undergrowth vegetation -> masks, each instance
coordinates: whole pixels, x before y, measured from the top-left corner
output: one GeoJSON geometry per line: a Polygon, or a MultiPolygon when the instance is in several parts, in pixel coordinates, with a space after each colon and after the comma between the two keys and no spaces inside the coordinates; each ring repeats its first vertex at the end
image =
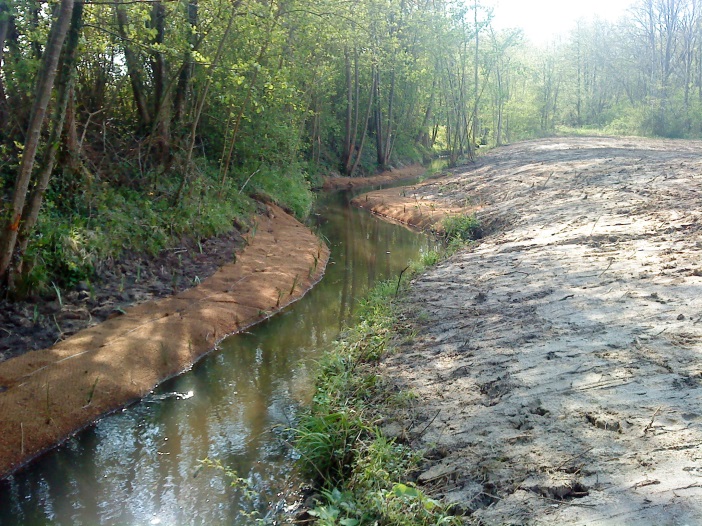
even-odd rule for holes
{"type": "Polygon", "coordinates": [[[79,196],[72,196],[69,202],[62,192],[50,191],[44,204],[44,210],[28,246],[24,272],[17,286],[19,295],[50,290],[53,283],[65,289],[72,287],[81,281],[90,281],[101,264],[109,259],[117,259],[126,252],[156,255],[162,250],[176,245],[185,237],[203,239],[227,233],[237,226],[246,227],[257,205],[249,194],[261,196],[294,212],[297,217],[304,218],[312,206],[313,196],[303,170],[292,170],[283,175],[273,173],[272,169],[261,170],[261,179],[252,178],[248,188],[243,188],[244,181],[230,180],[220,181],[216,172],[205,167],[191,184],[186,195],[175,206],[171,198],[177,190],[177,181],[164,179],[152,188],[135,188],[96,183],[84,187],[79,196]]]}
{"type": "Polygon", "coordinates": [[[446,217],[441,223],[444,241],[449,243],[453,242],[457,242],[461,243],[482,237],[482,233],[480,224],[475,214],[461,214],[463,215],[450,216],[446,217]]]}
{"type": "MultiPolygon", "coordinates": [[[[393,352],[389,347],[397,322],[392,300],[402,285],[396,280],[389,280],[376,286],[361,306],[359,323],[344,333],[322,360],[312,406],[297,428],[296,446],[300,454],[299,467],[319,487],[318,505],[310,512],[320,526],[352,526],[368,524],[405,526],[460,524],[459,519],[449,514],[446,506],[431,498],[410,481],[423,457],[408,447],[385,438],[375,424],[379,408],[386,404],[397,403],[398,394],[389,388],[373,367],[386,352],[393,352]]],[[[412,264],[404,279],[441,260],[442,255],[437,252],[428,252],[419,263],[412,264]]]]}

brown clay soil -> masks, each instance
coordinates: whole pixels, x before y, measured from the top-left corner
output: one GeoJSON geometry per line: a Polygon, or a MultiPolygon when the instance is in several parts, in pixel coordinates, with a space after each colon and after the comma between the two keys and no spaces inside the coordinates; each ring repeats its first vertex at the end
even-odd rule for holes
{"type": "Polygon", "coordinates": [[[350,190],[356,188],[360,188],[377,185],[386,184],[419,177],[426,173],[427,168],[420,164],[405,166],[406,167],[394,168],[383,172],[377,175],[364,177],[349,177],[333,176],[325,177],[323,185],[323,190],[350,190]]]}
{"type": "MultiPolygon", "coordinates": [[[[266,318],[304,295],[322,277],[329,254],[327,247],[303,225],[274,205],[267,206],[243,241],[246,247],[234,258],[234,250],[242,240],[235,235],[212,241],[204,247],[202,258],[184,246],[177,267],[170,259],[178,254],[164,256],[161,272],[153,272],[153,265],[135,271],[134,266],[124,264],[113,271],[122,273],[124,279],[110,280],[97,294],[98,307],[91,307],[86,289],[70,293],[50,312],[65,333],[66,319],[77,322],[71,328],[90,323],[92,308],[100,308],[115,315],[106,321],[80,331],[43,350],[35,350],[4,360],[0,367],[0,478],[102,416],[144,396],[160,382],[184,371],[225,337],[266,318]],[[185,283],[201,282],[196,286],[163,299],[143,302],[133,307],[125,307],[127,303],[173,292],[179,280],[185,283]],[[122,290],[115,294],[116,280],[122,290]],[[66,318],[65,312],[80,313],[66,318]],[[178,280],[171,278],[179,268],[178,280]]],[[[5,323],[0,326],[6,334],[27,325],[28,314],[19,317],[19,325],[7,323],[8,315],[5,311],[5,323]]],[[[32,340],[26,335],[20,335],[20,345],[32,340]]],[[[47,332],[38,325],[37,336],[47,332]]],[[[30,308],[24,304],[12,308],[30,308]]]]}
{"type": "Polygon", "coordinates": [[[386,193],[385,205],[399,213],[420,202],[435,210],[459,207],[476,209],[488,236],[415,279],[403,306],[396,352],[380,364],[380,374],[411,394],[405,407],[386,410],[384,431],[427,451],[427,462],[417,481],[425,490],[454,504],[469,525],[665,525],[702,524],[702,186],[702,142],[599,137],[536,140],[496,149],[473,164],[405,192],[386,193]]]}

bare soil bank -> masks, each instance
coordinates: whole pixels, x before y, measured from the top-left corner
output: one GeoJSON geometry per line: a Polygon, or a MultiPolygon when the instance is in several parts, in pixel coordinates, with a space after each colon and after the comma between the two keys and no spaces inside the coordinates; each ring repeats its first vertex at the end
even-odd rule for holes
{"type": "Polygon", "coordinates": [[[324,190],[346,190],[390,183],[407,179],[418,177],[426,173],[427,169],[420,164],[416,164],[400,168],[394,168],[374,176],[362,177],[325,177],[323,187],[324,190]]]}
{"type": "Polygon", "coordinates": [[[403,197],[396,189],[395,211],[419,202],[439,208],[479,208],[478,216],[490,235],[414,280],[404,307],[403,329],[397,340],[398,352],[379,365],[381,374],[415,395],[406,409],[389,409],[384,430],[428,451],[429,461],[417,480],[432,494],[455,504],[470,524],[499,525],[702,524],[702,199],[702,143],[631,138],[561,138],[526,142],[498,149],[441,180],[417,186],[403,197]]]}
{"type": "Polygon", "coordinates": [[[8,475],[30,459],[58,443],[103,415],[141,398],[162,381],[184,371],[225,337],[262,320],[303,296],[322,277],[329,255],[328,249],[313,233],[279,208],[267,204],[267,213],[259,216],[257,224],[247,236],[247,245],[234,263],[228,263],[199,285],[169,298],[143,303],[129,309],[122,315],[81,331],[48,349],[34,351],[0,362],[0,477],[8,475]]]}

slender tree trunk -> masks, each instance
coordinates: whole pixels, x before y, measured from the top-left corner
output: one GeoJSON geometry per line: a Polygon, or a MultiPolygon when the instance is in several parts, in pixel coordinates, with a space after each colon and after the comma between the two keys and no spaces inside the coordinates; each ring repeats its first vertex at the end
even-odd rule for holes
{"type": "Polygon", "coordinates": [[[137,56],[132,50],[128,42],[126,28],[129,23],[126,11],[120,0],[115,0],[115,10],[119,34],[123,41],[123,48],[128,75],[130,79],[134,101],[140,121],[140,129],[147,130],[151,123],[151,117],[148,108],[147,101],[139,72],[140,64],[137,56]]]}
{"type": "MultiPolygon", "coordinates": [[[[358,50],[356,46],[354,46],[354,84],[355,88],[354,129],[353,136],[351,144],[352,144],[351,152],[352,156],[356,149],[358,133],[360,110],[360,87],[359,78],[358,55],[358,50]]],[[[346,169],[347,172],[351,165],[350,161],[346,169]]]]}
{"type": "Polygon", "coordinates": [[[32,172],[39,144],[42,125],[47,109],[55,79],[59,58],[72,16],[74,0],[62,0],[58,10],[58,16],[53,20],[42,62],[41,69],[39,73],[31,115],[19,169],[13,191],[13,198],[10,206],[8,218],[4,223],[0,248],[0,280],[5,281],[8,275],[8,271],[16,243],[21,218],[23,213],[32,172]]]}
{"type": "Polygon", "coordinates": [[[67,104],[64,130],[65,136],[64,145],[68,168],[71,173],[76,176],[81,173],[83,168],[81,158],[81,142],[78,137],[75,104],[75,82],[73,82],[68,96],[68,104],[67,104]]]}
{"type": "MultiPolygon", "coordinates": [[[[174,204],[180,203],[185,188],[189,182],[192,158],[197,134],[197,130],[204,107],[211,82],[211,76],[208,76],[204,87],[197,104],[190,129],[189,140],[187,151],[187,155],[180,185],[174,197],[174,204]]],[[[232,28],[237,9],[242,0],[235,0],[231,6],[231,11],[227,26],[218,46],[211,68],[213,72],[219,65],[225,42],[227,41],[232,28]]]]}
{"type": "Polygon", "coordinates": [[[376,161],[379,167],[383,168],[385,163],[384,147],[383,120],[382,115],[380,91],[379,70],[377,67],[374,69],[373,86],[375,93],[374,120],[374,125],[376,134],[376,161]]]}
{"type": "Polygon", "coordinates": [[[17,263],[14,273],[18,275],[22,273],[23,260],[30,236],[37,222],[44,195],[47,189],[61,142],[61,135],[64,128],[64,122],[69,99],[73,91],[74,73],[76,62],[76,56],[82,24],[83,8],[83,2],[81,0],[74,3],[70,28],[66,39],[58,81],[58,91],[56,105],[51,125],[51,130],[47,146],[45,150],[42,163],[36,185],[30,193],[29,205],[24,211],[18,238],[17,263]]]}
{"type": "Polygon", "coordinates": [[[174,123],[179,124],[182,122],[185,111],[185,104],[188,97],[194,67],[194,63],[192,53],[196,46],[198,41],[197,35],[195,31],[198,25],[198,0],[189,0],[187,12],[189,27],[191,34],[189,38],[190,46],[185,53],[183,65],[179,75],[178,85],[174,97],[174,123]]]}
{"type": "Polygon", "coordinates": [[[474,61],[474,103],[472,119],[472,137],[469,137],[469,150],[472,155],[477,138],[480,132],[479,112],[479,41],[480,29],[478,21],[478,5],[477,0],[474,0],[474,14],[475,36],[474,61]]]}
{"type": "Polygon", "coordinates": [[[375,86],[372,86],[369,92],[369,97],[368,104],[363,131],[361,139],[354,163],[351,169],[347,175],[352,177],[357,169],[361,159],[367,135],[374,100],[375,86]]]}
{"type": "Polygon", "coordinates": [[[346,106],[344,144],[341,159],[341,164],[345,172],[351,163],[352,149],[352,133],[353,125],[352,121],[353,115],[353,89],[351,69],[351,63],[348,46],[345,46],[344,50],[346,89],[346,106]]]}
{"type": "Polygon", "coordinates": [[[431,94],[423,118],[419,131],[415,140],[416,144],[421,144],[426,147],[429,147],[429,135],[428,130],[429,124],[432,119],[436,88],[436,75],[432,82],[431,94]]]}
{"type": "MultiPolygon", "coordinates": [[[[167,87],[168,81],[167,65],[164,53],[160,50],[152,53],[152,67],[154,82],[153,114],[156,122],[154,128],[156,143],[157,158],[159,165],[168,162],[170,155],[170,128],[171,112],[170,91],[167,87]]],[[[156,32],[154,43],[159,47],[163,45],[165,34],[165,7],[160,0],[153,3],[152,8],[151,23],[156,32]]]]}
{"type": "MultiPolygon", "coordinates": [[[[4,64],[3,59],[3,54],[6,40],[10,24],[9,0],[0,0],[0,74],[4,64]]],[[[6,129],[7,121],[7,99],[2,75],[0,75],[0,129],[6,129]]]]}
{"type": "Polygon", "coordinates": [[[382,165],[384,169],[389,163],[392,149],[393,127],[394,107],[395,85],[396,76],[393,68],[391,76],[391,81],[389,94],[387,123],[385,135],[385,145],[383,151],[383,161],[382,165]]]}
{"type": "MultiPolygon", "coordinates": [[[[220,175],[221,179],[220,190],[220,194],[223,191],[226,177],[229,172],[232,157],[243,117],[253,93],[260,69],[255,68],[250,82],[248,90],[239,110],[232,133],[227,151],[226,160],[220,166],[220,175]]],[[[261,63],[269,45],[271,39],[267,38],[265,43],[261,47],[256,62],[261,63]]],[[[227,147],[225,142],[225,149],[227,147]]],[[[270,32],[268,36],[270,37],[270,32]]]]}

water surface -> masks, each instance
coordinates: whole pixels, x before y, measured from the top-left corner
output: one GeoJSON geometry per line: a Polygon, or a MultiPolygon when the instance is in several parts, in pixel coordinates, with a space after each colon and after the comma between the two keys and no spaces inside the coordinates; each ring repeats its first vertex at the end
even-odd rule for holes
{"type": "Polygon", "coordinates": [[[289,430],[300,408],[309,403],[316,359],[344,325],[351,320],[358,301],[377,280],[396,277],[412,258],[433,247],[433,240],[402,227],[381,221],[367,213],[348,206],[349,194],[341,193],[327,196],[318,204],[312,225],[331,243],[332,254],[324,279],[300,301],[272,319],[246,333],[229,338],[189,372],[162,385],[145,400],[103,420],[0,485],[0,525],[150,525],[155,524],[250,525],[253,521],[249,513],[256,512],[270,520],[285,507],[285,497],[295,487],[291,477],[294,452],[289,444],[289,430]],[[206,458],[216,461],[246,480],[243,488],[232,487],[232,477],[222,469],[207,467],[201,461],[206,458]]]}

